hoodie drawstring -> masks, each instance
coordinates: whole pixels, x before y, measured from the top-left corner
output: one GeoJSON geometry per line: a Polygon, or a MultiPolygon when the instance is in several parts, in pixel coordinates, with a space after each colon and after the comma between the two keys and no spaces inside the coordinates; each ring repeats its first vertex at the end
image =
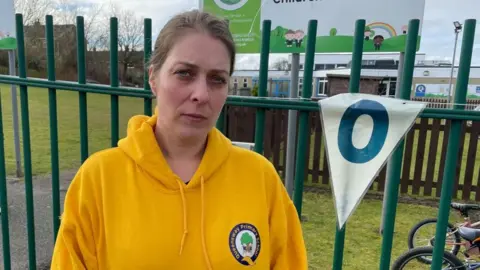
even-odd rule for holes
{"type": "Polygon", "coordinates": [[[204,255],[207,266],[209,270],[213,270],[209,259],[207,250],[206,246],[205,233],[205,211],[204,192],[204,179],[202,175],[201,178],[201,232],[203,251],[204,255]]]}
{"type": "Polygon", "coordinates": [[[181,195],[183,211],[183,222],[184,230],[181,242],[179,255],[181,255],[182,254],[185,241],[186,237],[188,233],[187,222],[187,208],[186,201],[185,197],[184,190],[180,181],[176,182],[178,183],[181,195]]]}
{"type": "MultiPolygon", "coordinates": [[[[211,270],[213,269],[209,258],[206,246],[205,231],[205,209],[204,186],[204,178],[205,177],[201,176],[201,230],[202,246],[203,250],[204,258],[207,264],[208,269],[211,270]]],[[[186,200],[183,187],[180,181],[176,182],[178,183],[181,195],[183,211],[183,220],[184,230],[181,242],[179,255],[182,254],[185,241],[186,237],[188,233],[187,222],[187,211],[186,200]]]]}

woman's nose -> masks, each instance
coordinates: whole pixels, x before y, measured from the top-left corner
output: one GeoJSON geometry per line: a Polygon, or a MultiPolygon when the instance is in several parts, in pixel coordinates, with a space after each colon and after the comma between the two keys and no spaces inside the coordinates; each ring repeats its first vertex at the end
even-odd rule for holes
{"type": "Polygon", "coordinates": [[[199,77],[193,86],[192,99],[193,100],[197,102],[204,102],[208,101],[209,97],[209,87],[206,78],[199,77]]]}

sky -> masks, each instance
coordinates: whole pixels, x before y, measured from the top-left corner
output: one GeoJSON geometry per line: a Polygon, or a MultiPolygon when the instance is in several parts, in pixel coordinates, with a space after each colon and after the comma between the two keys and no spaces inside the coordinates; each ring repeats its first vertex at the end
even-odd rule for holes
{"type": "MultiPolygon", "coordinates": [[[[454,43],[455,39],[453,21],[459,21],[462,23],[467,19],[477,19],[476,34],[474,52],[472,62],[475,65],[480,65],[480,12],[480,0],[426,0],[425,11],[423,21],[422,36],[420,52],[426,53],[427,59],[447,60],[451,61],[453,54],[454,43]]],[[[157,34],[170,17],[179,12],[195,8],[198,8],[198,0],[86,0],[93,3],[106,3],[111,1],[126,9],[134,10],[139,16],[151,18],[153,23],[153,32],[157,34]]],[[[245,69],[258,68],[259,58],[257,55],[238,55],[237,69],[245,69]]],[[[457,48],[456,64],[458,64],[462,38],[460,33],[457,48]]],[[[287,58],[288,55],[281,54],[271,56],[271,62],[279,58],[287,58]]]]}

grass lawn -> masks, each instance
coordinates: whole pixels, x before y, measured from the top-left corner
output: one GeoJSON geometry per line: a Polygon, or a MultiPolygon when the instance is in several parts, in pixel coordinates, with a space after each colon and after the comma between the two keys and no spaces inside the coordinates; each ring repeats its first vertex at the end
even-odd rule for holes
{"type": "MultiPolygon", "coordinates": [[[[381,254],[382,238],[378,232],[381,218],[382,202],[378,200],[369,200],[365,199],[359,206],[347,224],[344,251],[344,269],[367,270],[378,269],[381,254]]],[[[303,223],[304,234],[306,242],[310,267],[308,269],[330,269],[333,261],[333,254],[335,238],[335,212],[331,195],[309,193],[305,193],[303,208],[303,215],[307,215],[308,221],[303,223]]],[[[437,217],[437,209],[425,206],[416,205],[398,204],[393,245],[392,254],[392,262],[401,254],[407,250],[407,235],[412,226],[419,221],[428,217],[437,217]]]]}
{"type": "MultiPolygon", "coordinates": [[[[57,90],[58,131],[59,155],[60,161],[60,169],[76,169],[80,164],[80,138],[78,92],[57,90]]],[[[32,166],[33,174],[45,174],[51,172],[50,157],[50,129],[48,95],[48,89],[28,88],[30,123],[32,166]]],[[[109,95],[87,94],[88,134],[89,154],[110,146],[110,99],[109,95]]],[[[11,97],[10,86],[0,85],[0,89],[2,102],[7,173],[11,175],[15,173],[15,163],[11,97]]],[[[136,114],[143,114],[143,98],[119,97],[120,122],[119,126],[120,138],[125,137],[128,118],[136,114]]],[[[18,104],[20,109],[20,100],[19,89],[17,88],[18,104]]],[[[21,159],[23,164],[23,149],[21,159]]],[[[18,118],[21,122],[21,114],[18,118]]],[[[23,134],[20,129],[20,136],[23,134]]]]}

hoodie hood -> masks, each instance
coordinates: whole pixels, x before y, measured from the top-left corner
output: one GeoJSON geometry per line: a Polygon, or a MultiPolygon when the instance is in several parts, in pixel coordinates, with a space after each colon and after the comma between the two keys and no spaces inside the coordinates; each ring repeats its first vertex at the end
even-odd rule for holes
{"type": "Polygon", "coordinates": [[[126,138],[119,141],[118,146],[122,150],[140,167],[148,174],[158,181],[160,189],[166,191],[179,192],[182,203],[183,213],[183,234],[180,240],[180,247],[179,254],[182,254],[189,230],[188,229],[188,215],[185,190],[200,188],[201,198],[201,231],[202,247],[203,253],[208,269],[212,269],[206,245],[205,234],[205,213],[206,209],[205,200],[205,184],[210,178],[210,176],[216,172],[226,160],[232,147],[231,141],[227,138],[218,130],[214,128],[209,132],[206,150],[199,166],[188,185],[187,185],[176,176],[170,168],[156,140],[154,132],[158,114],[156,109],[155,114],[150,117],[142,115],[134,116],[129,120],[126,138]]]}
{"type": "MultiPolygon", "coordinates": [[[[118,146],[139,166],[147,173],[160,182],[162,188],[169,190],[179,190],[178,178],[170,168],[156,140],[154,132],[157,120],[157,109],[152,117],[141,115],[134,116],[128,121],[127,136],[119,141],[118,146]]],[[[215,128],[209,132],[206,150],[199,166],[186,188],[195,188],[200,185],[201,177],[206,183],[211,175],[217,171],[227,158],[232,146],[231,141],[215,128]]]]}

